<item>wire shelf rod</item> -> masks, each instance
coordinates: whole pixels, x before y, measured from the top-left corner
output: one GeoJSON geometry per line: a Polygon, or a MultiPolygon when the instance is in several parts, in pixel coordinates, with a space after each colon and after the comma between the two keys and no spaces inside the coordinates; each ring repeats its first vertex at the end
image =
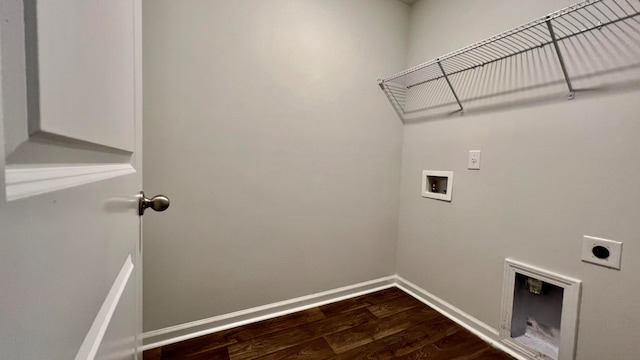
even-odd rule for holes
{"type": "MultiPolygon", "coordinates": [[[[584,2],[570,6],[566,8],[557,11],[544,17],[534,20],[528,23],[509,30],[463,48],[445,55],[439,58],[440,60],[444,60],[448,58],[460,54],[458,53],[469,51],[481,46],[494,42],[503,38],[525,30],[532,27],[542,24],[544,24],[547,18],[553,19],[603,1],[605,0],[585,0],[584,2]]],[[[438,61],[435,59],[413,67],[392,76],[383,81],[389,81],[406,74],[410,72],[416,71],[424,67],[435,64],[438,61]]]]}
{"type": "MultiPolygon", "coordinates": [[[[464,69],[451,72],[449,72],[449,76],[451,76],[471,70],[477,68],[486,66],[506,59],[515,56],[534,50],[536,48],[530,48],[532,49],[527,49],[520,51],[498,58],[493,58],[483,63],[478,64],[464,69]]],[[[433,81],[437,80],[442,79],[442,75],[437,78],[435,78],[421,81],[413,84],[407,85],[408,89],[433,81]]],[[[550,41],[544,45],[550,44],[552,42],[550,41]]],[[[451,59],[447,59],[448,62],[451,59]]]]}
{"type": "Polygon", "coordinates": [[[584,24],[581,20],[574,16],[574,14],[568,14],[569,18],[570,17],[578,23],[584,28],[590,27],[588,25],[584,24]]]}
{"type": "Polygon", "coordinates": [[[537,46],[542,42],[546,41],[545,37],[539,35],[532,30],[534,29],[528,29],[528,30],[521,33],[521,35],[529,40],[531,44],[531,46],[537,46]]]}
{"type": "Polygon", "coordinates": [[[515,36],[511,37],[509,37],[502,40],[506,43],[509,43],[514,44],[515,47],[518,47],[518,50],[529,48],[531,47],[531,45],[524,43],[519,37],[515,36]]]}
{"type": "Polygon", "coordinates": [[[494,51],[503,55],[506,54],[510,53],[509,52],[508,48],[504,47],[499,41],[496,41],[489,44],[485,45],[485,48],[490,48],[494,50],[494,51]]]}
{"type": "Polygon", "coordinates": [[[591,27],[593,27],[598,25],[598,21],[595,21],[594,23],[594,19],[597,20],[597,18],[591,18],[587,17],[585,13],[580,12],[575,14],[583,18],[591,24],[591,27]]]}
{"type": "Polygon", "coordinates": [[[483,54],[489,58],[492,58],[496,56],[501,56],[501,54],[496,52],[490,45],[484,47],[476,49],[475,51],[483,53],[483,54]]]}
{"type": "MultiPolygon", "coordinates": [[[[552,20],[577,12],[580,14],[583,9],[596,19],[600,19],[589,9],[593,8],[604,16],[610,22],[618,20],[611,18],[607,15],[597,6],[606,0],[587,0],[585,1],[562,9],[550,14],[545,17],[537,19],[526,24],[517,27],[461,49],[447,54],[438,58],[442,61],[454,56],[497,41],[501,39],[521,32],[545,23],[547,19],[552,20]]],[[[427,66],[435,64],[436,60],[434,60],[418,65],[387,78],[383,81],[389,81],[420,69],[427,66]]],[[[634,11],[633,17],[638,13],[637,9],[627,1],[625,1],[634,11]]],[[[618,7],[622,7],[617,2],[618,0],[612,0],[618,7]]],[[[564,34],[560,37],[565,37],[570,34],[564,34]]],[[[610,7],[604,4],[606,8],[611,9],[610,7]]],[[[613,14],[617,14],[613,10],[613,14]]]]}
{"type": "MultiPolygon", "coordinates": [[[[567,65],[576,71],[576,79],[581,79],[583,69],[574,69],[577,65],[575,56],[582,51],[578,48],[582,43],[581,35],[593,32],[592,37],[603,52],[612,51],[634,57],[640,52],[634,47],[640,43],[636,35],[640,35],[640,3],[633,0],[586,0],[524,24],[413,67],[385,79],[379,80],[379,84],[400,115],[457,104],[463,113],[464,109],[460,95],[466,100],[480,99],[488,96],[481,93],[493,94],[504,88],[519,90],[527,81],[560,84],[559,75],[563,77],[569,92],[569,99],[573,98],[574,91],[567,65]],[[487,77],[496,78],[493,82],[481,81],[487,77]],[[606,28],[610,29],[601,35],[595,32],[606,28]],[[565,41],[577,36],[578,43],[565,41]],[[514,72],[523,74],[524,78],[514,77],[514,72]],[[456,103],[451,102],[449,91],[453,94],[456,103]],[[411,92],[410,89],[419,86],[426,86],[411,92]]],[[[615,59],[606,59],[596,53],[594,60],[600,63],[600,67],[615,66],[615,59]]]]}
{"type": "Polygon", "coordinates": [[[499,43],[498,42],[494,42],[485,46],[487,47],[485,48],[491,48],[498,53],[502,55],[505,55],[510,53],[509,49],[503,46],[499,43]]]}
{"type": "Polygon", "coordinates": [[[564,18],[560,18],[555,20],[554,24],[558,26],[562,27],[567,30],[567,34],[574,33],[583,29],[585,27],[581,28],[580,28],[577,24],[564,18]]]}
{"type": "MultiPolygon", "coordinates": [[[[556,38],[556,41],[561,42],[568,39],[594,30],[603,28],[610,25],[633,18],[640,15],[640,10],[638,12],[616,19],[606,23],[596,24],[588,28],[568,34],[564,34],[556,38]]],[[[510,57],[518,55],[528,51],[534,50],[536,48],[529,48],[522,50],[507,54],[496,54],[495,49],[493,55],[488,57],[490,58],[480,63],[474,64],[466,68],[449,72],[449,75],[453,75],[457,73],[486,65],[495,62],[504,60],[510,57]]],[[[432,81],[438,80],[442,78],[442,74],[429,79],[424,80],[411,84],[407,85],[407,89],[413,87],[432,81]]],[[[543,43],[537,44],[537,48],[541,48],[554,42],[552,40],[548,40],[543,43]]],[[[406,72],[404,75],[396,76],[395,75],[382,81],[390,81],[396,78],[406,75],[406,72]]],[[[478,48],[477,51],[485,51],[489,52],[489,49],[485,48],[478,48]]],[[[446,59],[444,60],[448,61],[451,59],[446,59]]]]}
{"type": "MultiPolygon", "coordinates": [[[[613,20],[603,11],[598,7],[595,7],[594,5],[594,9],[595,9],[600,13],[609,21],[613,20]]],[[[602,4],[610,10],[606,4],[607,3],[602,3],[602,4]]],[[[615,15],[615,12],[614,13],[615,15]]]]}
{"type": "Polygon", "coordinates": [[[593,27],[586,29],[570,34],[569,35],[557,38],[558,41],[566,40],[566,39],[585,33],[598,29],[606,27],[613,24],[633,18],[634,18],[639,15],[640,15],[640,12],[635,12],[637,13],[633,14],[616,19],[615,19],[610,22],[605,23],[593,26],[593,27]]]}
{"type": "Polygon", "coordinates": [[[627,0],[624,1],[635,11],[639,11],[627,0]]]}
{"type": "MultiPolygon", "coordinates": [[[[460,57],[465,58],[473,64],[481,63],[485,61],[484,59],[483,59],[478,55],[474,53],[468,52],[470,53],[465,53],[460,55],[460,57]]],[[[450,59],[446,60],[449,61],[450,61],[450,59]]]]}
{"type": "MultiPolygon", "coordinates": [[[[493,57],[481,63],[478,63],[472,66],[456,71],[452,71],[448,73],[450,76],[479,67],[483,67],[490,64],[504,60],[511,57],[525,53],[529,51],[535,50],[537,48],[530,48],[511,53],[497,58],[493,57]]],[[[407,88],[411,88],[431,81],[437,80],[442,78],[442,76],[437,77],[439,78],[430,79],[418,82],[413,84],[407,85],[407,88]]],[[[549,41],[537,47],[540,48],[547,45],[551,43],[551,41],[549,41]]],[[[445,61],[449,61],[452,59],[448,59],[445,61]]]]}
{"type": "MultiPolygon", "coordinates": [[[[511,35],[510,32],[517,32],[525,30],[519,27],[497,35],[477,43],[473,44],[461,49],[451,53],[449,53],[441,57],[440,60],[445,60],[456,55],[473,50],[480,47],[498,40],[503,37],[511,35]]],[[[394,75],[385,79],[384,81],[390,81],[394,79],[405,75],[409,73],[417,71],[425,67],[436,64],[438,60],[434,59],[425,63],[417,65],[394,75]]],[[[535,24],[529,26],[534,26],[538,25],[541,20],[537,20],[535,24]]]]}
{"type": "Polygon", "coordinates": [[[468,62],[465,62],[465,59],[457,58],[455,59],[448,59],[446,65],[447,71],[451,72],[463,69],[468,68],[468,62]]]}
{"type": "Polygon", "coordinates": [[[617,7],[626,15],[628,15],[628,14],[624,8],[620,6],[617,2],[614,2],[617,7]]]}
{"type": "Polygon", "coordinates": [[[545,31],[545,27],[541,25],[542,29],[539,27],[533,27],[529,30],[532,30],[530,31],[536,34],[540,37],[546,42],[549,40],[548,32],[545,31]]]}
{"type": "MultiPolygon", "coordinates": [[[[615,4],[620,10],[621,11],[627,15],[626,10],[622,7],[615,1],[612,3],[615,4]]],[[[612,12],[613,14],[617,14],[617,12],[613,10],[605,3],[602,3],[609,8],[612,12]]]]}
{"type": "Polygon", "coordinates": [[[599,21],[601,21],[598,19],[600,19],[597,15],[593,14],[588,8],[584,10],[586,11],[586,12],[591,15],[591,16],[599,21]]]}
{"type": "Polygon", "coordinates": [[[574,33],[575,31],[570,29],[563,23],[557,19],[554,23],[554,28],[555,32],[560,34],[560,36],[565,36],[569,34],[574,33]]]}

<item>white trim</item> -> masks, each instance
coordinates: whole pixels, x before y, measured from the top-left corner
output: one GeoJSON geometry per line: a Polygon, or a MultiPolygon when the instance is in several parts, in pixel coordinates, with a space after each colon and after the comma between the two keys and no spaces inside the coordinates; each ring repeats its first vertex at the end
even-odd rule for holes
{"type": "Polygon", "coordinates": [[[581,280],[572,278],[510,259],[505,259],[500,332],[500,338],[502,342],[527,354],[536,359],[552,359],[542,353],[526,347],[511,338],[511,324],[516,273],[522,274],[554,285],[563,288],[563,293],[560,336],[560,346],[557,360],[575,360],[576,343],[581,287],[581,280]]]}
{"type": "Polygon", "coordinates": [[[134,266],[130,254],[125,261],[102,305],[97,315],[76,355],[75,360],[90,360],[94,359],[99,347],[126,285],[132,273],[134,266]]]}
{"type": "Polygon", "coordinates": [[[304,310],[389,288],[395,287],[396,276],[389,276],[373,280],[292,299],[230,313],[205,319],[148,332],[143,334],[143,351],[228,329],[304,310]]]}
{"type": "Polygon", "coordinates": [[[481,321],[449,303],[399,276],[397,276],[397,282],[396,286],[440,313],[463,327],[494,347],[520,360],[529,360],[530,358],[520,353],[516,350],[506,346],[500,342],[498,330],[481,321]]]}
{"type": "Polygon", "coordinates": [[[19,166],[7,166],[5,173],[6,179],[6,197],[8,201],[29,197],[103,180],[137,172],[130,164],[99,164],[95,165],[57,166],[45,166],[39,165],[27,167],[23,165],[19,166]]]}

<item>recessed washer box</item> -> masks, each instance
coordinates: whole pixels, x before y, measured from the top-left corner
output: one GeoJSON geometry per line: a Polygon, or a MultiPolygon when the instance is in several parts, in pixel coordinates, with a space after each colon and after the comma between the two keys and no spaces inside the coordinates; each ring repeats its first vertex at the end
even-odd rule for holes
{"type": "Polygon", "coordinates": [[[528,359],[545,360],[575,360],[575,352],[577,335],[581,286],[581,281],[559,274],[510,259],[505,259],[501,320],[499,334],[503,344],[527,356],[528,359]]]}
{"type": "Polygon", "coordinates": [[[445,171],[423,170],[422,173],[422,196],[424,197],[436,199],[450,202],[452,197],[453,171],[445,171]]]}

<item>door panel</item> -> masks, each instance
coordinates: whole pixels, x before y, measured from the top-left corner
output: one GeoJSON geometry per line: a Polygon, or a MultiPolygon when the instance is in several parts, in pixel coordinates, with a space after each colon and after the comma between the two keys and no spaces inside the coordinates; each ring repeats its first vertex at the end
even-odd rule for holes
{"type": "Polygon", "coordinates": [[[129,151],[133,151],[134,73],[134,6],[131,0],[88,1],[77,0],[35,1],[25,1],[26,34],[27,54],[27,79],[29,86],[29,133],[44,132],[129,151]]]}
{"type": "Polygon", "coordinates": [[[140,218],[137,214],[138,193],[141,188],[141,161],[140,2],[136,0],[62,1],[3,0],[0,4],[0,69],[2,76],[1,96],[0,165],[0,359],[50,359],[93,358],[134,359],[141,329],[141,255],[140,218]],[[34,29],[39,42],[32,42],[34,29]]]}

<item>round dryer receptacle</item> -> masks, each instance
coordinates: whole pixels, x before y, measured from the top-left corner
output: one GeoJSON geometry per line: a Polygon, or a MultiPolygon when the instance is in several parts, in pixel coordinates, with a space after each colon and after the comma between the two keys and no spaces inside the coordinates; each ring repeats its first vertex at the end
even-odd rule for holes
{"type": "Polygon", "coordinates": [[[610,252],[606,247],[600,246],[595,246],[592,248],[592,252],[594,256],[600,259],[606,259],[610,256],[610,252]]]}

